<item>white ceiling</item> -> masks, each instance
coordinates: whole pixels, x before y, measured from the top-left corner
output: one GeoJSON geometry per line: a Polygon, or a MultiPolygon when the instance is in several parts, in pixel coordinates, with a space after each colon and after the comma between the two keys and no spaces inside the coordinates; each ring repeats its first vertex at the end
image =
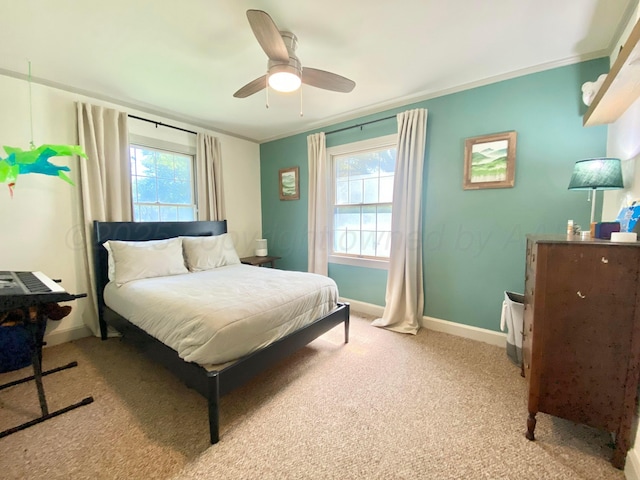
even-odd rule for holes
{"type": "Polygon", "coordinates": [[[33,81],[57,86],[174,119],[261,142],[304,131],[494,80],[593,58],[609,55],[637,0],[398,0],[394,2],[365,0],[0,0],[2,42],[0,46],[0,73],[26,78],[30,61],[33,81]],[[354,92],[343,94],[302,86],[303,114],[300,118],[300,94],[269,94],[269,109],[265,108],[265,90],[244,99],[233,98],[234,91],[266,72],[267,58],[252,33],[246,17],[246,9],[259,9],[268,12],[280,29],[294,32],[299,39],[298,56],[304,65],[337,73],[356,81],[354,92]]]}

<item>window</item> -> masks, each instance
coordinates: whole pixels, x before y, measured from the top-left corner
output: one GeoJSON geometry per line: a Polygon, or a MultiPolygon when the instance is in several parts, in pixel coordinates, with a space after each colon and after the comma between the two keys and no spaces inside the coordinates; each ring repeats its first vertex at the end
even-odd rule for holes
{"type": "Polygon", "coordinates": [[[149,221],[191,221],[196,219],[196,211],[194,171],[194,155],[175,151],[167,150],[142,145],[130,144],[130,151],[133,217],[134,221],[140,222],[149,221]]]}
{"type": "Polygon", "coordinates": [[[396,157],[396,134],[384,137],[327,149],[333,174],[332,186],[333,186],[330,224],[332,233],[332,242],[329,262],[353,264],[364,266],[380,266],[380,261],[388,261],[390,253],[393,188],[396,157]]]}

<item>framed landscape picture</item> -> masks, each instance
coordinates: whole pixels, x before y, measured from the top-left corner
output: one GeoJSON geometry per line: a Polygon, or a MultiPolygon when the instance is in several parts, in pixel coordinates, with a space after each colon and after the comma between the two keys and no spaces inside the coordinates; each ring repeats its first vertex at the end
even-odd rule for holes
{"type": "Polygon", "coordinates": [[[463,189],[504,188],[514,187],[516,141],[517,135],[515,131],[499,133],[465,139],[464,166],[464,174],[463,189]]]}
{"type": "Polygon", "coordinates": [[[292,168],[280,169],[279,172],[279,184],[280,200],[297,200],[300,198],[299,185],[299,167],[290,167],[292,168]]]}

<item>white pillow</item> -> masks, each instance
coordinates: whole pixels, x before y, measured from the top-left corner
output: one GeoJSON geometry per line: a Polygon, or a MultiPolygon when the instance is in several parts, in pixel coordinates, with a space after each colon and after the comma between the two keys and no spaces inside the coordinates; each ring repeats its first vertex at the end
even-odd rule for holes
{"type": "Polygon", "coordinates": [[[215,236],[187,237],[182,237],[182,242],[186,264],[189,270],[194,272],[207,270],[227,265],[239,264],[240,260],[235,249],[232,237],[227,233],[215,236]]]}
{"type": "Polygon", "coordinates": [[[109,281],[113,281],[115,278],[115,262],[113,258],[113,254],[109,245],[109,241],[103,243],[104,248],[105,248],[108,253],[108,277],[109,281]]]}
{"type": "Polygon", "coordinates": [[[184,263],[184,259],[182,251],[182,239],[177,237],[164,240],[142,241],[138,242],[109,240],[104,247],[111,252],[114,267],[112,280],[119,286],[125,283],[138,279],[189,273],[184,263]]]}

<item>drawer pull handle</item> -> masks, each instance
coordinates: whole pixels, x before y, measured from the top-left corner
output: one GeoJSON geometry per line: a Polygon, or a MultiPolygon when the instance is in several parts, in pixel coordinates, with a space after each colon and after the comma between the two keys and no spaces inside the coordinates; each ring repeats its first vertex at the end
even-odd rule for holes
{"type": "Polygon", "coordinates": [[[609,263],[607,262],[609,262],[607,258],[603,257],[602,256],[601,261],[602,263],[607,264],[609,263]]]}
{"type": "Polygon", "coordinates": [[[577,293],[578,297],[580,297],[582,299],[586,298],[585,294],[584,296],[579,290],[577,293]]]}

